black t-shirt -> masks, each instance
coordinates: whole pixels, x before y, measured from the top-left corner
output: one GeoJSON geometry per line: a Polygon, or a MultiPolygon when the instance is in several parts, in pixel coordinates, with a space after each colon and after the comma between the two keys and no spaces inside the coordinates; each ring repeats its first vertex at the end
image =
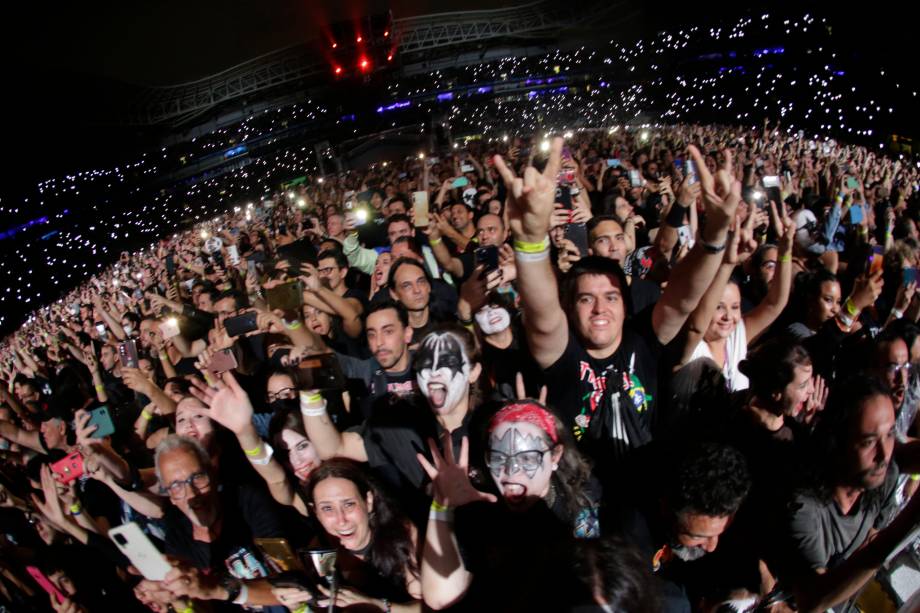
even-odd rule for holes
{"type": "Polygon", "coordinates": [[[649,443],[657,397],[658,361],[662,351],[662,346],[651,325],[651,307],[625,323],[619,348],[607,358],[599,359],[591,357],[571,330],[567,347],[558,360],[544,371],[548,394],[548,402],[584,449],[597,461],[604,459],[593,453],[595,446],[604,447],[604,456],[622,457],[628,450],[649,443]]]}
{"type": "Polygon", "coordinates": [[[274,502],[262,489],[247,485],[234,485],[227,483],[219,495],[222,512],[220,531],[216,540],[210,543],[194,540],[191,521],[173,505],[168,508],[165,517],[166,540],[165,553],[184,559],[194,567],[221,575],[229,573],[239,578],[253,578],[265,575],[267,570],[253,542],[254,538],[284,537],[282,521],[274,502]]]}
{"type": "Polygon", "coordinates": [[[629,292],[631,303],[633,313],[640,313],[657,302],[661,295],[661,289],[659,285],[651,281],[637,277],[632,277],[632,281],[630,285],[629,292]]]}
{"type": "Polygon", "coordinates": [[[524,378],[526,388],[535,396],[538,392],[538,388],[542,384],[539,367],[535,362],[522,339],[524,338],[519,319],[512,323],[514,330],[514,337],[510,346],[502,349],[490,344],[485,340],[482,341],[482,354],[481,358],[482,370],[481,380],[486,392],[494,399],[512,400],[517,398],[515,389],[516,381],[516,375],[520,372],[524,378]]]}

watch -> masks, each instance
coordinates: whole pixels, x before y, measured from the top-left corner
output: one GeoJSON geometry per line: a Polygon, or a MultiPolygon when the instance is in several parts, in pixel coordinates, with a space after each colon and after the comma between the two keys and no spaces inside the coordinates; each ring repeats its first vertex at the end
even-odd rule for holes
{"type": "Polygon", "coordinates": [[[230,602],[234,601],[239,595],[242,589],[242,582],[238,579],[230,575],[225,575],[219,584],[227,591],[228,595],[225,601],[230,602]]]}

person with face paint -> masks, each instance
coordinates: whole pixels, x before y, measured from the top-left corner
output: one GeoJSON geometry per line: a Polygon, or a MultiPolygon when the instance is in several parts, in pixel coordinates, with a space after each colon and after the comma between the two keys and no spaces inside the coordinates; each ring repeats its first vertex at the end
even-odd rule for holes
{"type": "Polygon", "coordinates": [[[501,611],[562,610],[577,601],[582,588],[573,572],[576,539],[600,537],[599,507],[600,487],[590,476],[590,468],[572,444],[561,422],[538,401],[526,399],[506,404],[487,423],[483,468],[492,477],[488,489],[499,495],[476,490],[469,479],[469,441],[463,438],[456,461],[451,444],[446,444],[443,456],[430,439],[431,462],[420,453],[417,458],[432,481],[434,491],[422,560],[422,584],[426,605],[438,610],[462,599],[472,607],[482,603],[501,611]],[[527,593],[509,586],[529,585],[527,593]]]}
{"type": "Polygon", "coordinates": [[[475,340],[470,332],[462,328],[451,326],[432,332],[424,338],[413,359],[417,385],[428,406],[406,403],[387,411],[381,411],[371,415],[362,426],[345,432],[338,431],[328,416],[326,402],[321,395],[305,391],[300,392],[301,408],[308,437],[316,446],[320,458],[344,457],[369,463],[372,468],[379,471],[401,494],[401,499],[411,501],[404,506],[410,513],[424,508],[424,495],[421,491],[427,479],[415,456],[415,450],[425,448],[424,440],[449,436],[459,448],[460,439],[467,434],[473,409],[472,388],[481,372],[475,340]]]}

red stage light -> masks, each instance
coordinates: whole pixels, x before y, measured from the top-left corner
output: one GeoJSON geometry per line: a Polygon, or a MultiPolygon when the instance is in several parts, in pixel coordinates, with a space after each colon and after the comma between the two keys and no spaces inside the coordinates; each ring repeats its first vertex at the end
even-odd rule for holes
{"type": "Polygon", "coordinates": [[[365,57],[361,57],[359,65],[362,70],[366,70],[369,66],[369,62],[365,57]]]}
{"type": "Polygon", "coordinates": [[[342,73],[342,69],[340,66],[336,66],[334,70],[335,74],[337,74],[337,75],[342,73]]]}
{"type": "Polygon", "coordinates": [[[356,40],[356,42],[361,43],[362,41],[362,37],[360,36],[358,36],[356,40]]]}
{"type": "Polygon", "coordinates": [[[334,49],[337,48],[337,43],[333,42],[332,44],[332,48],[334,49]]]}

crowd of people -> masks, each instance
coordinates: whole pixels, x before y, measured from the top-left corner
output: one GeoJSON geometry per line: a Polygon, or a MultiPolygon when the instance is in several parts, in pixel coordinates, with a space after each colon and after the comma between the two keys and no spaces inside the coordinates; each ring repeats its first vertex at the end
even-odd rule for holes
{"type": "Polygon", "coordinates": [[[33,318],[0,345],[0,604],[9,610],[100,611],[292,610],[688,611],[848,611],[889,557],[910,544],[920,519],[920,444],[915,440],[920,399],[920,297],[916,297],[920,208],[918,167],[832,139],[814,140],[766,123],[757,128],[696,125],[590,130],[554,137],[495,139],[308,180],[269,199],[163,238],[146,251],[130,253],[33,318]]]}

